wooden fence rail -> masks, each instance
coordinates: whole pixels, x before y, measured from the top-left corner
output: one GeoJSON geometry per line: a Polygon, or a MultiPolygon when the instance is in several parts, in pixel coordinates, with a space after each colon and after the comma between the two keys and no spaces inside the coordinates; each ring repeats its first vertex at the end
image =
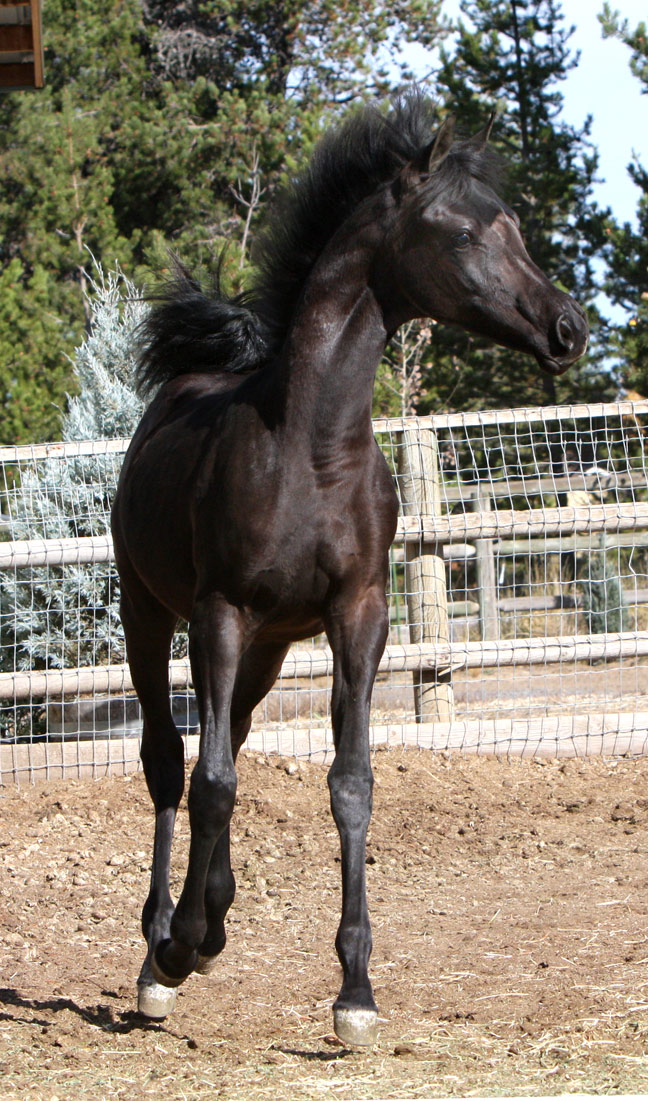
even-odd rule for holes
{"type": "MultiPolygon", "coordinates": [[[[614,416],[630,418],[635,432],[644,431],[637,418],[648,415],[648,402],[549,409],[497,411],[374,422],[375,434],[388,433],[393,441],[403,506],[396,537],[398,558],[404,564],[408,605],[409,643],[388,646],[380,664],[381,673],[411,672],[417,723],[452,724],[455,718],[452,676],[458,670],[634,658],[648,655],[648,631],[517,639],[499,639],[499,612],[577,608],[576,598],[552,596],[498,598],[495,564],[496,554],[561,553],[633,545],[648,545],[648,501],[562,505],[521,510],[493,508],[496,499],[570,492],[574,490],[627,491],[646,486],[645,472],[633,469],[613,473],[597,470],[554,477],[551,472],[528,478],[507,478],[497,482],[444,484],[439,466],[436,430],[566,420],[614,416]],[[479,600],[447,601],[445,561],[475,558],[479,600]],[[476,642],[451,641],[450,617],[478,612],[482,638],[476,642]]],[[[0,699],[19,703],[46,698],[131,693],[133,688],[127,664],[86,668],[0,673],[0,699]]],[[[0,542],[0,570],[112,562],[114,554],[111,536],[106,534],[79,538],[34,539],[0,542]]],[[[7,464],[124,453],[128,440],[115,440],[0,448],[0,461],[7,464]]],[[[332,657],[328,649],[292,650],[284,661],[281,678],[318,678],[332,674],[332,657]]],[[[192,686],[188,659],[170,662],[170,684],[177,689],[192,686]]],[[[637,589],[632,596],[638,602],[648,595],[637,589]]]]}
{"type": "MultiPolygon", "coordinates": [[[[506,667],[581,661],[614,660],[648,655],[648,631],[610,633],[603,635],[579,635],[465,642],[443,642],[387,645],[379,666],[379,672],[386,673],[429,671],[437,676],[464,669],[506,667]]],[[[0,673],[0,699],[23,701],[48,697],[66,697],[91,693],[101,694],[133,692],[128,664],[73,669],[0,673]]],[[[333,656],[328,648],[289,652],[284,662],[280,676],[285,679],[326,677],[333,673],[333,656]]],[[[170,685],[177,688],[192,686],[191,671],[188,658],[170,661],[170,685]]]]}
{"type": "Polygon", "coordinates": [[[112,539],[109,535],[88,537],[49,539],[37,539],[0,542],[0,569],[100,563],[112,561],[114,557],[112,539]]]}
{"type": "MultiPolygon", "coordinates": [[[[468,543],[478,540],[529,539],[562,535],[567,536],[598,532],[617,533],[648,529],[648,503],[635,502],[620,504],[546,508],[521,511],[498,510],[448,515],[417,514],[401,516],[395,540],[407,543],[440,544],[468,543]]],[[[104,535],[74,538],[24,540],[0,542],[0,569],[112,561],[114,556],[111,536],[104,535]]],[[[561,551],[570,547],[557,546],[561,551]]]]}
{"type": "MultiPolygon", "coordinates": [[[[628,490],[634,487],[646,488],[646,471],[611,472],[597,468],[594,472],[570,473],[566,474],[524,477],[507,477],[492,483],[488,488],[489,493],[494,499],[564,494],[576,491],[601,492],[628,490]]],[[[454,484],[444,484],[443,499],[449,503],[469,500],[485,486],[478,481],[464,481],[454,484]]]]}
{"type": "Polygon", "coordinates": [[[519,511],[505,510],[437,516],[403,516],[399,522],[398,536],[408,542],[420,540],[441,543],[457,541],[468,542],[478,539],[528,538],[542,536],[583,534],[593,532],[621,532],[648,528],[648,503],[633,502],[621,504],[542,508],[519,511]]]}

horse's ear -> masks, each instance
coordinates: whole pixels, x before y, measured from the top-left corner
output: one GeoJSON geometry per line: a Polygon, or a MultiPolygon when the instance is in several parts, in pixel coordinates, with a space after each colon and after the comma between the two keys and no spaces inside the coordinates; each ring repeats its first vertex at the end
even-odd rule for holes
{"type": "Polygon", "coordinates": [[[430,145],[423,150],[419,158],[414,162],[407,164],[402,171],[395,184],[395,193],[400,196],[406,193],[421,182],[422,177],[430,174],[437,170],[450,151],[454,138],[454,116],[448,116],[441,125],[430,145]]]}
{"type": "Polygon", "coordinates": [[[494,123],[498,113],[494,110],[491,114],[487,123],[481,130],[470,139],[470,145],[480,151],[484,149],[488,144],[494,123]]]}
{"type": "Polygon", "coordinates": [[[429,149],[427,161],[427,172],[430,174],[437,170],[450,152],[454,139],[455,120],[453,115],[449,115],[444,121],[434,138],[429,149]]]}

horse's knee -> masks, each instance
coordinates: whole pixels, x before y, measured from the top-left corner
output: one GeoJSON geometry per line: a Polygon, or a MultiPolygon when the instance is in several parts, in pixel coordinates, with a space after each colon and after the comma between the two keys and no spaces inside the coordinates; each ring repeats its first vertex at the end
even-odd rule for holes
{"type": "Polygon", "coordinates": [[[362,826],[368,824],[372,809],[373,775],[370,768],[358,774],[346,774],[342,771],[337,771],[334,764],[328,774],[328,783],[330,794],[331,808],[335,821],[340,825],[351,827],[355,825],[362,826]]]}
{"type": "Polygon", "coordinates": [[[358,765],[352,770],[342,764],[338,755],[334,760],[329,770],[327,780],[332,799],[345,800],[364,800],[372,797],[374,782],[373,772],[369,760],[358,765]]]}
{"type": "Polygon", "coordinates": [[[163,742],[156,742],[150,735],[144,734],[140,751],[140,756],[148,789],[157,810],[166,807],[178,807],[184,790],[184,745],[178,732],[174,728],[173,735],[163,742]]]}
{"type": "Polygon", "coordinates": [[[228,824],[232,816],[236,800],[237,782],[234,770],[215,772],[204,767],[198,762],[192,775],[188,800],[188,804],[192,827],[212,836],[221,832],[228,824]]]}

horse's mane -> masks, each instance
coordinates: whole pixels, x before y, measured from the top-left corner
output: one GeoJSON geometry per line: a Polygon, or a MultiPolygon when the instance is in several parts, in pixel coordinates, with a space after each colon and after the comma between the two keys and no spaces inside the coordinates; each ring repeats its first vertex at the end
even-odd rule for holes
{"type": "MultiPolygon", "coordinates": [[[[139,377],[140,388],[147,391],[180,374],[192,372],[248,372],[263,367],[281,348],[309,273],[329,240],[362,201],[395,179],[405,165],[412,163],[423,166],[440,121],[433,101],[416,89],[396,97],[386,112],[370,104],[358,108],[344,121],[324,134],[305,169],[275,193],[253,254],[258,273],[249,293],[232,297],[223,293],[218,272],[213,285],[207,293],[184,267],[177,263],[173,278],[153,298],[153,307],[142,326],[139,377]]],[[[458,140],[429,185],[431,192],[459,193],[471,177],[492,184],[496,183],[496,160],[487,148],[458,140]]]]}
{"type": "MultiPolygon", "coordinates": [[[[325,245],[358,205],[366,198],[394,180],[407,164],[422,161],[440,124],[437,109],[431,99],[414,90],[394,98],[387,113],[370,104],[360,107],[338,126],[327,131],[317,145],[305,170],[277,193],[270,207],[266,223],[255,250],[255,258],[259,274],[252,293],[255,308],[267,326],[276,347],[282,344],[306,279],[325,245]]],[[[469,143],[456,142],[437,183],[445,193],[460,191],[462,180],[476,176],[493,183],[494,163],[491,155],[471,148],[469,143]]]]}

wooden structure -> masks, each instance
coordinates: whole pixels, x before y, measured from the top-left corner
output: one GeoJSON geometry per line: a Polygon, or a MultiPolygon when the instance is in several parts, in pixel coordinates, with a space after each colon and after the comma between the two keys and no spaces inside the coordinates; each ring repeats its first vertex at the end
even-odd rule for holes
{"type": "Polygon", "coordinates": [[[44,70],[41,13],[41,0],[32,0],[22,3],[9,2],[0,0],[0,93],[12,91],[40,88],[44,87],[44,70]]]}
{"type": "MultiPolygon", "coordinates": [[[[429,517],[432,527],[441,514],[440,477],[437,436],[432,430],[408,427],[403,430],[398,457],[398,463],[404,515],[413,521],[413,538],[405,542],[406,584],[411,642],[417,645],[436,644],[447,647],[450,639],[445,566],[439,541],[421,523],[422,517],[429,517]]],[[[414,690],[416,718],[418,722],[435,721],[451,721],[454,717],[454,702],[450,667],[433,666],[429,668],[420,667],[414,671],[414,690]]]]}
{"type": "MultiPolygon", "coordinates": [[[[415,686],[435,688],[439,678],[441,687],[448,690],[432,698],[445,700],[448,720],[424,718],[423,722],[453,721],[455,715],[449,673],[475,668],[479,670],[581,662],[610,661],[648,656],[648,631],[630,631],[593,635],[554,636],[469,642],[427,642],[387,645],[379,665],[379,673],[413,672],[415,686]],[[439,677],[439,671],[449,674],[445,679],[439,677]]],[[[120,694],[134,691],[128,664],[116,664],[81,668],[55,669],[0,673],[0,699],[23,701],[49,696],[58,698],[90,694],[120,694]]],[[[281,673],[283,679],[328,677],[333,673],[333,659],[330,649],[323,648],[300,651],[290,651],[284,661],[281,673]]],[[[189,659],[173,659],[169,665],[169,683],[172,688],[190,688],[193,683],[189,659]]]]}
{"type": "MultiPolygon", "coordinates": [[[[417,722],[453,722],[454,704],[451,674],[459,669],[615,659],[648,655],[648,631],[632,631],[614,635],[544,638],[498,639],[497,610],[544,610],[567,606],[566,598],[552,596],[497,599],[491,548],[513,546],[521,553],[549,544],[548,533],[563,536],[555,550],[563,550],[583,533],[583,547],[591,549],[593,532],[599,534],[605,546],[617,545],[623,533],[631,533],[634,544],[648,531],[648,502],[531,509],[523,511],[493,510],[484,493],[477,498],[480,512],[440,515],[438,464],[434,431],[405,432],[399,450],[399,470],[405,504],[395,540],[404,547],[410,622],[410,644],[388,645],[380,667],[381,672],[412,671],[417,722]],[[462,543],[471,538],[479,547],[477,555],[485,596],[480,592],[480,602],[457,602],[456,610],[448,606],[442,546],[462,543]],[[482,641],[466,643],[450,641],[449,612],[461,615],[479,611],[482,641]]],[[[0,700],[27,700],[35,697],[131,691],[132,684],[127,664],[79,669],[0,673],[0,700]]],[[[112,540],[108,534],[89,537],[0,541],[0,570],[113,561],[112,540]]],[[[299,654],[289,653],[284,664],[283,677],[327,676],[332,670],[331,652],[310,650],[299,654]]],[[[70,456],[96,453],[97,445],[74,443],[0,449],[6,459],[63,454],[70,456]]],[[[188,661],[171,662],[169,683],[180,688],[192,684],[188,661]]],[[[127,441],[111,441],[104,445],[106,452],[122,452],[127,441]]],[[[634,599],[644,601],[648,592],[638,589],[634,599]]]]}
{"type": "MultiPolygon", "coordinates": [[[[493,539],[477,538],[476,545],[477,584],[479,598],[479,613],[482,639],[499,639],[499,623],[494,545],[493,539]]],[[[475,498],[475,511],[481,515],[492,512],[492,499],[490,493],[479,490],[475,498]]]]}
{"type": "MultiPolygon", "coordinates": [[[[409,744],[474,752],[549,756],[594,753],[648,753],[648,690],[638,674],[647,670],[648,622],[643,604],[648,603],[648,564],[636,554],[623,591],[633,617],[632,628],[585,635],[575,615],[544,624],[529,613],[584,609],[584,595],[575,588],[554,593],[544,584],[531,595],[501,595],[495,568],[505,556],[525,557],[579,551],[588,553],[648,547],[648,478],[642,437],[633,460],[627,450],[610,469],[555,475],[534,462],[530,476],[461,480],[439,468],[439,452],[450,429],[459,445],[466,428],[513,426],[538,422],[537,439],[547,449],[546,421],[583,421],[590,432],[594,418],[602,418],[601,438],[611,445],[616,437],[637,439],[636,419],[648,416],[648,402],[454,414],[374,422],[399,481],[403,503],[394,552],[399,570],[405,569],[406,624],[393,632],[379,667],[384,688],[404,690],[406,713],[392,719],[380,703],[375,710],[371,744],[409,744]],[[544,666],[558,685],[552,713],[526,715],[523,681],[531,688],[544,666]],[[513,709],[482,706],[477,694],[467,699],[465,686],[487,683],[493,688],[498,670],[509,670],[501,685],[517,684],[513,709]],[[471,558],[471,572],[480,584],[461,590],[465,599],[452,600],[446,589],[446,562],[471,558]],[[552,504],[575,489],[607,492],[606,504],[570,496],[568,504],[552,504]],[[601,662],[610,666],[611,689],[601,688],[599,706],[586,695],[606,671],[601,662]],[[635,670],[635,686],[627,692],[628,673],[635,670]],[[510,637],[511,615],[521,615],[510,637]],[[461,617],[470,617],[470,630],[465,632],[461,617]],[[537,497],[550,500],[535,508],[537,497]]],[[[138,740],[127,726],[116,736],[99,720],[90,737],[86,726],[71,738],[72,726],[35,734],[44,740],[21,745],[21,736],[0,746],[0,779],[128,771],[137,766],[138,740]]],[[[133,691],[128,665],[118,663],[93,666],[0,671],[0,702],[11,734],[13,718],[32,708],[36,716],[54,700],[121,698],[133,691]]],[[[110,535],[47,538],[36,515],[31,538],[0,540],[0,571],[107,563],[114,559],[110,535]]],[[[10,515],[12,496],[21,493],[21,479],[36,463],[63,464],[84,459],[107,459],[104,494],[108,499],[127,440],[69,442],[0,448],[0,470],[5,469],[4,511],[10,515]]],[[[296,708],[296,726],[269,718],[267,726],[258,723],[249,747],[288,756],[330,752],[330,735],[319,704],[311,699],[308,726],[298,722],[309,710],[296,708]]],[[[321,641],[287,653],[279,689],[306,697],[308,683],[332,675],[332,654],[321,641]]],[[[170,662],[169,681],[180,697],[192,684],[188,661],[182,657],[170,662]]]]}

